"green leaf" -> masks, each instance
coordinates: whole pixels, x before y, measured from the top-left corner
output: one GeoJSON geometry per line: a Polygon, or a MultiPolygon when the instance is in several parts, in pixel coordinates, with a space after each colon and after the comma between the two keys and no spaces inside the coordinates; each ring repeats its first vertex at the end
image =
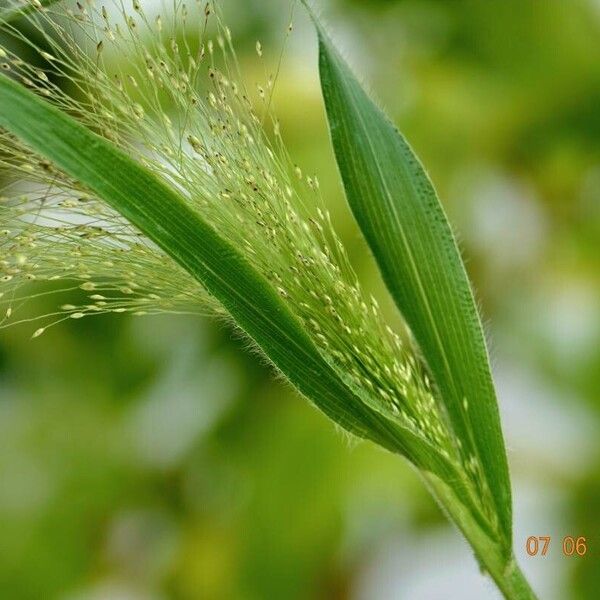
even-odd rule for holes
{"type": "Polygon", "coordinates": [[[321,26],[317,22],[321,82],[333,145],[349,204],[377,262],[389,290],[410,328],[431,371],[455,433],[468,455],[476,457],[481,465],[500,524],[508,553],[511,545],[511,497],[509,476],[497,405],[482,328],[465,269],[445,214],[427,174],[406,141],[364,90],[321,26]]]}
{"type": "MultiPolygon", "coordinates": [[[[11,132],[34,150],[51,161],[117,210],[204,285],[225,307],[238,325],[252,338],[265,354],[296,388],[339,425],[356,436],[373,440],[385,448],[405,456],[419,468],[445,481],[454,481],[456,492],[468,497],[462,477],[454,465],[428,443],[386,415],[381,414],[375,401],[352,387],[345,377],[322,357],[303,327],[271,285],[244,258],[239,251],[222,238],[172,189],[146,169],[109,143],[5,75],[0,75],[0,126],[11,132]]],[[[472,512],[485,529],[485,521],[477,512],[476,506],[471,505],[472,512]]]]}

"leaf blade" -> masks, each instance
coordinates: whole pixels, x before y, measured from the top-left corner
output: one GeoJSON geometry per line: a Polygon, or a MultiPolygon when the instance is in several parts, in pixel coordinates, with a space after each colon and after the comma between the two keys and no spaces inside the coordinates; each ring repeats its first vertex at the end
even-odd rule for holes
{"type": "Polygon", "coordinates": [[[507,545],[510,550],[512,514],[509,474],[496,399],[482,327],[464,266],[446,216],[428,176],[406,141],[366,93],[317,21],[321,83],[333,146],[349,204],[375,258],[387,287],[408,324],[428,363],[447,409],[453,428],[462,441],[481,462],[507,545]]]}

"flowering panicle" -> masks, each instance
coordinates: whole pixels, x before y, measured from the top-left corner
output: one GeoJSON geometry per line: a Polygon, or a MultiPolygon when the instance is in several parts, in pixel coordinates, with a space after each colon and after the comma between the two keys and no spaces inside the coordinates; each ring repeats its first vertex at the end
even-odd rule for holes
{"type": "MultiPolygon", "coordinates": [[[[213,2],[174,3],[170,11],[150,15],[136,0],[127,7],[117,0],[108,6],[91,1],[74,3],[70,9],[40,8],[36,1],[28,24],[42,34],[44,49],[11,25],[0,26],[38,54],[34,67],[6,47],[0,47],[0,67],[138,160],[179,192],[189,205],[244,254],[249,262],[269,281],[300,320],[326,359],[348,375],[356,386],[378,402],[380,409],[437,446],[446,455],[469,463],[452,434],[426,374],[411,347],[386,325],[375,299],[365,297],[321,199],[318,178],[305,175],[288,157],[277,121],[271,109],[276,75],[267,75],[264,83],[249,91],[240,74],[230,32],[213,2]]],[[[42,293],[81,288],[87,295],[86,303],[61,305],[49,322],[107,312],[194,312],[222,310],[203,288],[128,222],[47,161],[42,160],[7,133],[0,133],[0,165],[6,177],[0,205],[0,278],[4,316],[2,328],[14,320],[21,305],[34,294],[36,280],[51,281],[42,293]]],[[[257,60],[264,60],[262,44],[256,43],[257,60]]]]}

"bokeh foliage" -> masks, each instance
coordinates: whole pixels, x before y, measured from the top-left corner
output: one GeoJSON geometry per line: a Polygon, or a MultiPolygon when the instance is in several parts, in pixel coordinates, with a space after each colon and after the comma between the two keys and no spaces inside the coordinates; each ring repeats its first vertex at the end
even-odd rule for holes
{"type": "MultiPolygon", "coordinates": [[[[3,330],[0,340],[0,594],[5,598],[92,597],[93,591],[147,598],[350,598],[374,553],[388,540],[407,531],[425,532],[446,526],[414,475],[397,460],[365,444],[352,448],[323,418],[269,376],[224,326],[186,317],[124,318],[103,317],[60,326],[32,343],[27,329],[3,330]]],[[[343,44],[427,165],[461,238],[485,314],[490,319],[496,365],[517,364],[545,390],[554,391],[551,400],[565,415],[580,409],[597,431],[600,409],[600,343],[598,243],[600,214],[600,9],[594,0],[485,2],[481,0],[449,2],[426,0],[339,2],[328,9],[343,44]]],[[[290,46],[279,83],[277,106],[292,153],[307,170],[316,171],[362,276],[382,298],[382,285],[344,206],[328,140],[313,60],[314,41],[298,14],[298,31],[290,46]]],[[[590,599],[597,595],[600,542],[598,526],[600,456],[597,445],[584,443],[573,468],[565,469],[540,447],[520,442],[509,421],[505,426],[515,478],[543,484],[544,493],[561,498],[562,525],[547,524],[554,534],[588,535],[597,556],[559,564],[564,575],[560,597],[590,599]]],[[[275,58],[288,10],[279,3],[248,2],[231,22],[250,65],[257,35],[275,58]]],[[[530,428],[545,428],[543,404],[530,428]]]]}

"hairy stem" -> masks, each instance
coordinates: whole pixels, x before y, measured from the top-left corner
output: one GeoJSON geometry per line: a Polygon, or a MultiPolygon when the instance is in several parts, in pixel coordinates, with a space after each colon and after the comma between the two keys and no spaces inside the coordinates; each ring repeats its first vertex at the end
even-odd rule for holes
{"type": "Polygon", "coordinates": [[[536,600],[537,597],[520,568],[511,550],[497,540],[490,537],[473,519],[471,514],[457,498],[450,488],[435,476],[426,473],[423,478],[426,485],[450,520],[456,524],[473,550],[482,572],[489,575],[507,600],[536,600]]]}

